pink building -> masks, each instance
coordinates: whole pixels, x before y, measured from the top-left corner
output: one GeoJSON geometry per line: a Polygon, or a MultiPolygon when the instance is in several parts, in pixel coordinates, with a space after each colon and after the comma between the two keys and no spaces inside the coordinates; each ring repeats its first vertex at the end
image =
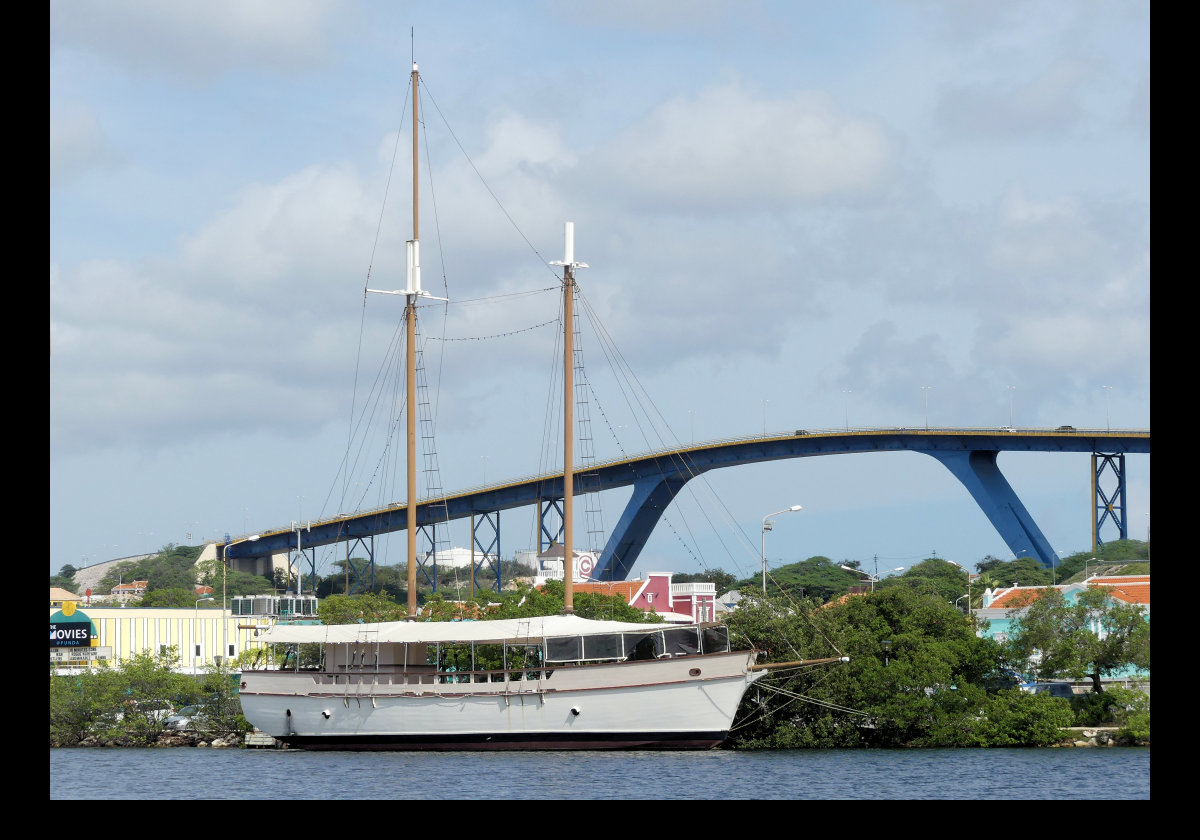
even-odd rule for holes
{"type": "Polygon", "coordinates": [[[691,583],[673,584],[671,572],[648,573],[645,580],[576,583],[574,587],[575,592],[592,592],[608,595],[619,595],[631,605],[646,612],[654,612],[670,623],[710,622],[715,620],[716,589],[713,583],[691,583]]]}

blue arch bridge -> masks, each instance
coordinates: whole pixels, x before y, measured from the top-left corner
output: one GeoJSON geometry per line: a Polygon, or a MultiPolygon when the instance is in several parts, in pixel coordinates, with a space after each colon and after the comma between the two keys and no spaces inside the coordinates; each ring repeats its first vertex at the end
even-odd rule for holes
{"type": "MultiPolygon", "coordinates": [[[[1093,543],[1102,545],[1101,530],[1127,538],[1125,455],[1150,453],[1150,431],[1077,429],[1015,429],[1007,428],[890,428],[808,431],[709,442],[601,462],[575,471],[574,494],[581,495],[632,486],[631,496],[592,573],[593,579],[626,580],[656,524],[685,483],[711,470],[774,460],[858,453],[907,451],[920,452],[938,460],[963,484],[1016,557],[1023,553],[1035,557],[1045,568],[1059,564],[1059,558],[997,466],[1001,451],[1091,453],[1093,543]]],[[[420,501],[417,508],[418,533],[430,547],[437,545],[436,529],[454,520],[471,518],[473,544],[479,560],[471,575],[489,566],[500,587],[500,512],[537,505],[540,551],[562,541],[562,472],[508,481],[420,501]]],[[[316,579],[316,548],[345,542],[348,562],[353,551],[366,553],[365,568],[353,568],[360,586],[373,582],[375,536],[408,528],[406,504],[401,503],[225,540],[221,553],[231,568],[282,553],[294,554],[302,571],[307,564],[311,581],[316,579]]],[[[418,574],[436,588],[435,551],[418,558],[418,574]]]]}

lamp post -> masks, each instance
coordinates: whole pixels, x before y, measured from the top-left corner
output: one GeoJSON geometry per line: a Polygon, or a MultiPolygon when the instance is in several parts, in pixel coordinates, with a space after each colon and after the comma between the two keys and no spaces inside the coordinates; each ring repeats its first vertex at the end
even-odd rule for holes
{"type": "Polygon", "coordinates": [[[1085,560],[1085,570],[1084,583],[1086,584],[1088,578],[1088,574],[1087,572],[1089,563],[1096,562],[1096,558],[1094,557],[1085,560]]]}
{"type": "Polygon", "coordinates": [[[892,643],[891,640],[882,640],[881,645],[884,653],[885,663],[885,667],[887,667],[889,662],[889,658],[890,648],[892,643]]]}
{"type": "MultiPolygon", "coordinates": [[[[874,592],[874,586],[881,578],[856,568],[845,565],[840,565],[841,569],[864,575],[871,583],[871,591],[874,592]]],[[[898,567],[891,569],[886,569],[884,573],[892,573],[902,571],[904,567],[898,567]]]]}
{"type": "Polygon", "coordinates": [[[765,437],[767,428],[766,423],[767,404],[769,403],[769,399],[762,399],[763,407],[763,434],[765,437]]]}
{"type": "Polygon", "coordinates": [[[1101,387],[1105,390],[1106,398],[1106,430],[1111,431],[1110,414],[1110,401],[1112,386],[1108,385],[1102,385],[1101,387]]]}
{"type": "Polygon", "coordinates": [[[221,620],[222,654],[224,656],[226,648],[225,628],[226,626],[228,550],[234,545],[246,542],[253,542],[260,539],[260,535],[254,534],[241,539],[225,543],[222,547],[222,616],[221,620]]]}
{"type": "Polygon", "coordinates": [[[1010,396],[1010,424],[1009,422],[1010,429],[1013,425],[1013,393],[1016,389],[1016,386],[1009,385],[1011,386],[1007,386],[1010,396]]]}
{"type": "Polygon", "coordinates": [[[206,601],[213,600],[212,595],[207,595],[195,601],[193,623],[192,628],[191,649],[192,671],[193,675],[197,674],[195,661],[197,652],[196,649],[196,624],[198,620],[198,613],[199,603],[206,601]]]}
{"type": "Polygon", "coordinates": [[[794,512],[802,510],[802,505],[794,505],[786,509],[774,512],[763,517],[762,524],[762,589],[765,597],[766,591],[766,569],[765,536],[766,532],[773,529],[774,522],[767,521],[772,517],[787,512],[794,512]]]}
{"type": "Polygon", "coordinates": [[[927,432],[929,428],[928,417],[928,408],[929,392],[932,386],[920,386],[924,393],[925,401],[925,429],[927,432]]]}
{"type": "MultiPolygon", "coordinates": [[[[964,572],[967,577],[968,590],[966,596],[968,601],[967,612],[968,617],[971,617],[972,613],[971,584],[971,575],[968,569],[953,561],[948,560],[945,561],[964,572]]],[[[955,603],[957,604],[957,599],[955,603]]]]}
{"type": "Polygon", "coordinates": [[[842,391],[844,396],[845,424],[845,428],[848,432],[848,395],[853,393],[851,389],[846,389],[842,391]]]}

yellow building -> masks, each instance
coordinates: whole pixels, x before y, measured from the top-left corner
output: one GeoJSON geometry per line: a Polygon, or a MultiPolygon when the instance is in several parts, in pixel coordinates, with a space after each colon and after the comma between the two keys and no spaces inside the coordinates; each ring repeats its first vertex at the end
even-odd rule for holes
{"type": "Polygon", "coordinates": [[[50,606],[52,610],[61,609],[64,604],[69,602],[73,602],[77,605],[81,603],[83,599],[67,590],[57,587],[49,587],[50,601],[50,606]]]}
{"type": "Polygon", "coordinates": [[[184,673],[204,673],[206,668],[223,661],[234,663],[242,651],[258,646],[254,638],[273,621],[269,616],[234,615],[230,609],[195,608],[88,607],[80,604],[77,598],[72,603],[55,605],[52,592],[50,611],[52,627],[65,616],[77,623],[81,616],[91,620],[96,632],[89,644],[55,648],[52,631],[51,663],[80,666],[102,660],[115,664],[141,653],[161,653],[174,646],[178,658],[175,670],[184,673]]]}

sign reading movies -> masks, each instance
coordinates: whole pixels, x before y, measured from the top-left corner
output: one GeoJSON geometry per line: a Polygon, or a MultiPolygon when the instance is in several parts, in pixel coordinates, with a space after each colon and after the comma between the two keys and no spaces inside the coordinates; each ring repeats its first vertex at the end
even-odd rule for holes
{"type": "Polygon", "coordinates": [[[61,611],[50,616],[49,648],[74,647],[94,647],[99,645],[98,633],[94,624],[86,614],[77,611],[73,602],[66,602],[61,611]]]}

